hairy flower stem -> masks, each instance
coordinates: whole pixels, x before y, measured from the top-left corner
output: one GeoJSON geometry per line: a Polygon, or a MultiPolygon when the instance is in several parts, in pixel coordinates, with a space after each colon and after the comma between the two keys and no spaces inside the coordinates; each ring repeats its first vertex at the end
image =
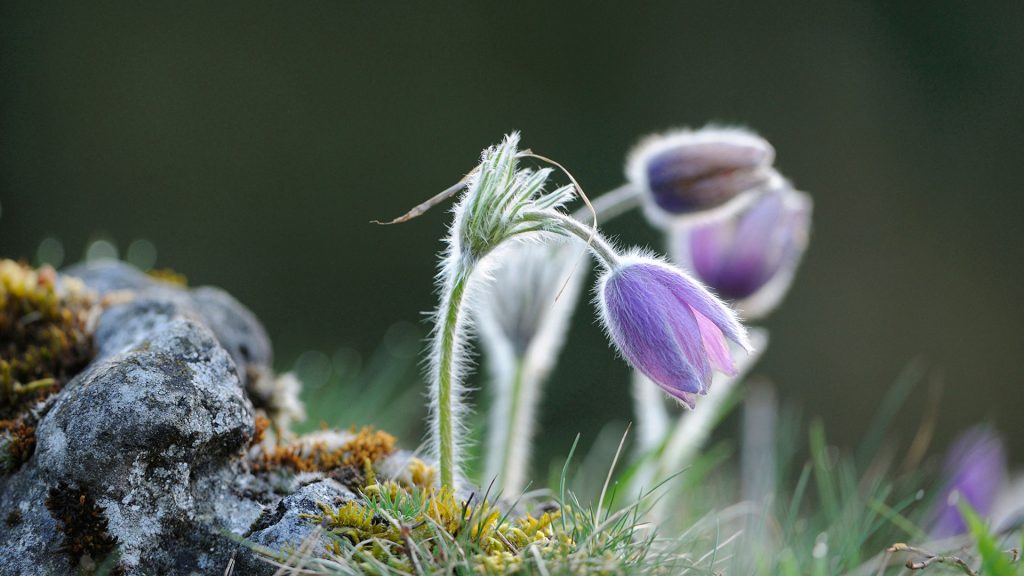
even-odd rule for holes
{"type": "Polygon", "coordinates": [[[435,418],[438,428],[437,437],[441,484],[445,487],[454,489],[454,471],[459,464],[458,447],[454,439],[455,431],[454,419],[462,410],[462,398],[458,391],[453,392],[454,383],[458,377],[456,357],[458,344],[461,307],[471,271],[464,266],[456,265],[451,274],[452,283],[447,291],[438,318],[438,336],[439,358],[437,366],[437,389],[433,395],[435,418]]]}
{"type": "Polygon", "coordinates": [[[595,228],[582,223],[574,217],[558,212],[528,212],[524,214],[524,220],[536,220],[542,222],[552,222],[557,225],[560,232],[567,235],[575,235],[586,243],[588,248],[597,258],[604,267],[610,270],[616,269],[620,263],[620,257],[618,253],[603,237],[595,228]]]}
{"type": "MultiPolygon", "coordinates": [[[[441,486],[454,487],[455,472],[462,463],[458,453],[459,443],[454,439],[458,433],[456,420],[463,412],[458,359],[460,332],[463,297],[473,269],[472,262],[458,260],[450,263],[445,274],[448,278],[437,320],[436,376],[433,380],[436,384],[433,399],[436,450],[439,458],[441,486]]],[[[616,250],[592,227],[584,224],[570,216],[555,210],[524,211],[521,221],[537,225],[533,229],[580,237],[604,267],[611,270],[619,267],[620,257],[616,250]]],[[[525,382],[523,378],[541,378],[524,367],[525,357],[516,358],[517,366],[513,394],[509,406],[508,436],[506,440],[502,468],[507,470],[523,460],[516,455],[523,454],[523,448],[512,443],[529,441],[516,431],[530,429],[523,425],[524,418],[532,418],[530,402],[522,391],[525,387],[536,388],[533,382],[525,382]]]]}

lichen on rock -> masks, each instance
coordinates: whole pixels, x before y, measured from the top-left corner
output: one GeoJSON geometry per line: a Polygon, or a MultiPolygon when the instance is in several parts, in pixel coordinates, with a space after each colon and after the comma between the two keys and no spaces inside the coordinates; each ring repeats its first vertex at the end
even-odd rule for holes
{"type": "MultiPolygon", "coordinates": [[[[249,472],[245,454],[255,432],[255,411],[239,375],[254,370],[271,375],[269,339],[251,312],[217,289],[190,290],[155,280],[122,263],[106,262],[76,266],[73,270],[82,280],[48,270],[36,272],[6,264],[2,270],[28,277],[7,294],[23,295],[25,286],[77,286],[91,297],[92,315],[77,315],[92,361],[56,364],[54,387],[21,408],[34,430],[35,450],[13,441],[26,435],[26,423],[8,426],[7,449],[17,448],[26,464],[0,480],[0,516],[19,520],[0,533],[0,573],[49,574],[97,566],[98,556],[108,544],[117,559],[117,569],[129,573],[221,573],[231,558],[254,553],[238,541],[267,506],[274,505],[281,495],[265,492],[249,472]]],[[[16,339],[22,332],[2,332],[6,361],[16,339]]],[[[272,572],[270,565],[255,563],[253,574],[272,572]]],[[[49,303],[55,298],[48,291],[40,302],[49,303]]]]}
{"type": "MultiPolygon", "coordinates": [[[[516,522],[498,523],[497,508],[468,505],[473,499],[468,487],[458,494],[436,489],[437,469],[397,445],[395,437],[378,429],[322,430],[297,438],[288,426],[304,412],[297,396],[301,385],[292,374],[274,375],[270,341],[255,315],[222,290],[207,287],[191,288],[155,279],[119,262],[101,262],[74,266],[63,273],[0,261],[1,292],[0,345],[5,388],[0,409],[12,417],[0,424],[0,449],[8,462],[0,472],[0,574],[37,575],[103,570],[124,574],[214,574],[234,565],[235,574],[271,574],[302,546],[306,556],[328,557],[337,552],[340,539],[383,538],[381,546],[401,548],[403,535],[374,511],[383,497],[421,504],[424,517],[452,531],[477,530],[480,536],[513,542],[528,532],[547,539],[543,526],[531,532],[516,522]]],[[[500,561],[509,552],[504,542],[479,560],[483,563],[500,561]]]]}

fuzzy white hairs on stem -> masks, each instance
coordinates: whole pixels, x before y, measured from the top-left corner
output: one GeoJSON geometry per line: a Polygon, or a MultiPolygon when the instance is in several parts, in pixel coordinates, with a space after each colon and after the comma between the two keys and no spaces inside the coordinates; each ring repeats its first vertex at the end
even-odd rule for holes
{"type": "Polygon", "coordinates": [[[441,485],[454,488],[462,463],[462,453],[466,429],[465,379],[468,373],[467,344],[472,328],[469,312],[475,307],[468,306],[479,292],[477,284],[485,280],[486,270],[480,266],[498,246],[507,241],[557,231],[552,226],[557,210],[573,197],[573,189],[565,186],[545,195],[543,187],[551,170],[518,170],[517,165],[518,133],[512,133],[499,145],[485,150],[478,168],[470,174],[465,190],[453,210],[454,216],[437,280],[440,301],[432,334],[432,351],[430,369],[430,435],[432,451],[439,461],[441,485]]]}

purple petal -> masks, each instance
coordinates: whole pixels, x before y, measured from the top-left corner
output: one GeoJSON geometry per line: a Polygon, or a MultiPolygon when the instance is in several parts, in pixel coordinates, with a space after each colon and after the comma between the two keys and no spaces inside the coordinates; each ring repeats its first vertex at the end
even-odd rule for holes
{"type": "Polygon", "coordinates": [[[931,535],[935,538],[943,538],[967,532],[967,528],[955,503],[950,502],[953,493],[968,504],[980,515],[987,516],[1006,476],[1006,456],[1002,441],[994,431],[984,425],[970,429],[961,435],[947,456],[943,468],[943,475],[946,482],[931,514],[931,535]]]}
{"type": "Polygon", "coordinates": [[[695,408],[696,404],[696,395],[690,393],[684,392],[679,392],[678,394],[674,394],[673,396],[688,407],[691,410],[695,408]]]}
{"type": "Polygon", "coordinates": [[[689,138],[676,137],[672,142],[664,145],[664,149],[648,157],[648,168],[652,171],[656,170],[677,179],[689,180],[716,173],[755,168],[770,164],[774,158],[774,150],[769,143],[758,137],[751,134],[738,135],[730,132],[720,132],[717,138],[710,137],[710,132],[706,132],[697,137],[691,133],[689,138]]]}
{"type": "Polygon", "coordinates": [[[648,187],[654,201],[660,208],[672,214],[684,214],[712,208],[722,205],[743,192],[764,185],[769,180],[764,171],[755,169],[731,169],[708,173],[688,179],[680,175],[675,169],[680,160],[669,156],[652,158],[647,173],[648,187]]]}
{"type": "Polygon", "coordinates": [[[789,234],[784,204],[786,200],[781,192],[773,191],[765,194],[755,202],[740,220],[735,232],[733,247],[724,268],[732,271],[732,275],[742,277],[745,273],[752,277],[752,282],[762,285],[778,270],[783,258],[783,240],[789,234]]]}
{"type": "Polygon", "coordinates": [[[738,372],[731,356],[728,344],[724,335],[720,329],[703,315],[691,309],[696,319],[704,347],[714,368],[730,376],[734,375],[738,372]]]}
{"type": "Polygon", "coordinates": [[[629,362],[670,394],[689,405],[693,404],[693,395],[706,393],[710,385],[713,368],[733,375],[736,370],[726,338],[734,339],[738,344],[747,345],[745,332],[729,309],[681,271],[658,261],[644,258],[625,264],[602,279],[600,295],[605,322],[613,341],[629,362]],[[733,337],[721,327],[732,330],[733,337]]]}
{"type": "Polygon", "coordinates": [[[808,230],[810,226],[810,199],[803,194],[792,190],[786,182],[780,180],[777,187],[763,193],[748,207],[731,217],[705,223],[677,232],[678,249],[681,261],[688,262],[696,275],[710,286],[722,297],[739,303],[748,311],[745,301],[759,295],[778,279],[786,279],[778,289],[784,292],[806,247],[808,230]]]}
{"type": "Polygon", "coordinates": [[[649,280],[647,270],[634,266],[628,266],[607,277],[601,292],[606,319],[613,340],[628,361],[673,396],[684,400],[683,393],[698,393],[706,387],[704,381],[710,379],[710,367],[704,355],[696,318],[687,308],[680,306],[666,286],[649,280]]]}
{"type": "Polygon", "coordinates": [[[681,271],[668,265],[653,261],[645,266],[654,281],[667,286],[677,301],[702,315],[719,328],[727,338],[737,343],[747,351],[751,350],[745,329],[740,323],[731,309],[699,283],[681,271]]]}
{"type": "MultiPolygon", "coordinates": [[[[731,218],[697,227],[684,233],[685,240],[689,243],[690,260],[693,270],[698,277],[712,286],[719,286],[721,277],[726,259],[722,256],[727,254],[732,245],[732,241],[735,234],[735,219],[731,218]]],[[[719,294],[727,297],[731,296],[716,288],[719,294]]]]}
{"type": "Polygon", "coordinates": [[[668,215],[683,216],[723,206],[745,192],[761,187],[771,180],[771,172],[768,168],[774,159],[774,150],[768,142],[753,133],[736,129],[706,128],[698,131],[679,131],[649,138],[632,152],[627,168],[627,178],[647,192],[647,199],[668,215]]]}

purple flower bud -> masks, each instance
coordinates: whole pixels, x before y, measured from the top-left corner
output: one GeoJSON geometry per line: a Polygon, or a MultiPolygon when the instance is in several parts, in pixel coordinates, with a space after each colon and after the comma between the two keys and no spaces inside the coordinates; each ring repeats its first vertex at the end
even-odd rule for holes
{"type": "Polygon", "coordinates": [[[693,408],[696,395],[706,394],[710,385],[713,368],[730,375],[737,372],[726,339],[732,340],[747,350],[751,350],[744,327],[740,324],[731,309],[682,271],[658,260],[642,256],[625,257],[620,266],[608,272],[600,281],[598,296],[603,319],[611,339],[628,362],[655,382],[667,393],[693,408]]]}
{"type": "Polygon", "coordinates": [[[966,502],[980,515],[985,516],[991,512],[993,503],[1006,477],[1006,457],[1002,440],[992,429],[986,426],[977,426],[961,434],[947,455],[943,468],[944,486],[930,515],[931,537],[942,538],[964,533],[968,530],[956,503],[960,499],[966,502]]]}
{"type": "Polygon", "coordinates": [[[762,193],[748,206],[728,217],[688,226],[679,226],[674,231],[673,245],[675,260],[690,270],[719,296],[735,303],[747,319],[761,317],[775,307],[788,289],[808,242],[812,207],[811,199],[805,194],[795,191],[785,181],[779,180],[772,188],[762,193]]]}
{"type": "Polygon", "coordinates": [[[657,224],[666,224],[677,218],[721,207],[769,182],[773,173],[770,167],[774,159],[774,150],[768,142],[753,133],[739,129],[706,128],[696,131],[684,130],[651,137],[640,144],[631,154],[627,164],[627,179],[644,193],[648,217],[657,224]]]}

